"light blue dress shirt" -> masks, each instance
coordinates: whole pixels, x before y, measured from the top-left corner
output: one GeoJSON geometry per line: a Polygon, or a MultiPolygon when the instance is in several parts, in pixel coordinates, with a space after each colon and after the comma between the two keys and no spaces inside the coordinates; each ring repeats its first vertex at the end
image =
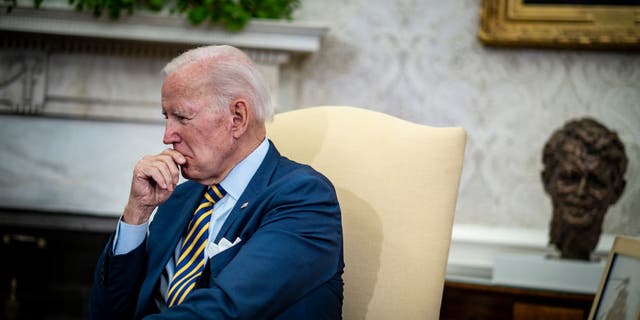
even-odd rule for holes
{"type": "MultiPolygon", "coordinates": [[[[268,139],[265,138],[263,142],[250,154],[233,168],[220,184],[228,193],[219,201],[215,203],[210,223],[208,245],[205,251],[205,259],[211,258],[213,251],[208,249],[214,244],[215,239],[230,213],[264,159],[268,151],[269,147],[268,139]]],[[[113,251],[115,255],[125,254],[137,248],[144,240],[147,234],[149,222],[139,225],[133,225],[125,223],[121,219],[116,229],[116,233],[114,237],[114,246],[113,251]]],[[[168,282],[173,276],[175,269],[175,263],[179,256],[181,239],[175,249],[174,254],[174,258],[169,261],[165,269],[166,274],[161,277],[160,290],[163,299],[166,301],[166,294],[168,290],[168,282]]],[[[226,239],[232,242],[236,239],[226,239]]]]}

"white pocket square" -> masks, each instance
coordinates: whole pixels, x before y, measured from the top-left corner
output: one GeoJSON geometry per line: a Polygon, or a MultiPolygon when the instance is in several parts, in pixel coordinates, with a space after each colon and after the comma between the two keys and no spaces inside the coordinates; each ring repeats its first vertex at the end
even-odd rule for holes
{"type": "Polygon", "coordinates": [[[210,258],[224,251],[241,242],[241,238],[239,237],[235,239],[233,243],[230,242],[230,241],[223,237],[219,242],[218,244],[210,243],[209,244],[206,251],[208,258],[210,258]]]}
{"type": "Polygon", "coordinates": [[[219,252],[221,252],[235,245],[241,241],[241,238],[236,238],[232,244],[230,241],[223,237],[219,242],[218,244],[219,250],[219,252]]]}

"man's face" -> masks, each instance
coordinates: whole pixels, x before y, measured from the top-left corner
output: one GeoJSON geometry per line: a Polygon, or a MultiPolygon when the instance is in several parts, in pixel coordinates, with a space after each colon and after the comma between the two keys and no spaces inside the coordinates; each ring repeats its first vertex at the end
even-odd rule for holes
{"type": "Polygon", "coordinates": [[[610,179],[610,169],[605,162],[596,156],[587,153],[575,144],[569,144],[566,148],[572,148],[568,154],[555,170],[554,175],[551,180],[550,192],[556,208],[560,211],[555,213],[561,215],[562,219],[571,226],[586,227],[597,221],[601,221],[611,201],[612,194],[614,193],[610,179]]]}
{"type": "Polygon", "coordinates": [[[162,110],[166,118],[165,131],[163,139],[164,144],[172,144],[174,149],[182,154],[187,162],[181,166],[181,172],[184,177],[206,185],[220,182],[232,167],[233,165],[230,161],[234,151],[234,140],[231,134],[232,118],[226,105],[221,109],[213,105],[210,90],[197,64],[179,69],[168,75],[163,83],[162,92],[162,110]]]}

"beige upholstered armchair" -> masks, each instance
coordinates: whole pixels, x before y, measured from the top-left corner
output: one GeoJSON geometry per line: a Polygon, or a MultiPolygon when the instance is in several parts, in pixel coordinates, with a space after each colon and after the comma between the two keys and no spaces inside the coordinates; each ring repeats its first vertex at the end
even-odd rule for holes
{"type": "Polygon", "coordinates": [[[335,185],[342,209],[345,257],[345,294],[343,312],[344,319],[437,319],[440,309],[445,271],[451,236],[452,225],[466,140],[465,130],[461,128],[434,128],[405,121],[379,112],[349,107],[315,107],[278,114],[268,128],[268,137],[273,140],[282,154],[296,161],[309,164],[327,176],[335,185]]]}

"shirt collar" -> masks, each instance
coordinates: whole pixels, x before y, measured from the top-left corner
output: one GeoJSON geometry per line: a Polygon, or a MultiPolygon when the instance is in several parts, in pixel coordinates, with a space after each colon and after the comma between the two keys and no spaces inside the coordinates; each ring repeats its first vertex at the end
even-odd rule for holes
{"type": "Polygon", "coordinates": [[[269,144],[268,139],[265,138],[259,146],[233,168],[230,172],[219,184],[226,190],[228,195],[237,201],[244,191],[255,173],[265,158],[269,148],[269,144]]]}

